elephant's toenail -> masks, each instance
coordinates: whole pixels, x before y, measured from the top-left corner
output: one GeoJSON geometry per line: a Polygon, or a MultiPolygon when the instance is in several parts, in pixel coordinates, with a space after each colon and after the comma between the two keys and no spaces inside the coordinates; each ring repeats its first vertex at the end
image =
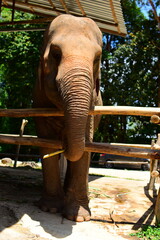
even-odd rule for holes
{"type": "Polygon", "coordinates": [[[84,221],[84,217],[80,216],[76,217],[75,221],[78,222],[83,222],[84,221]]]}
{"type": "Polygon", "coordinates": [[[90,218],[90,216],[86,216],[85,219],[85,221],[90,221],[91,216],[90,218]]]}

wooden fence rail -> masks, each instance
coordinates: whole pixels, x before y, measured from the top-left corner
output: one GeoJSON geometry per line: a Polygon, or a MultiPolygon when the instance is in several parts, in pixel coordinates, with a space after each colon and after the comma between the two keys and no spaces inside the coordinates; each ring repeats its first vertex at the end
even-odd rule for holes
{"type": "MultiPolygon", "coordinates": [[[[109,143],[100,143],[94,142],[90,143],[86,142],[85,147],[85,151],[91,152],[104,153],[119,155],[121,155],[129,157],[133,157],[149,159],[160,159],[160,149],[157,149],[137,148],[136,147],[114,145],[109,143]]],[[[52,148],[54,152],[54,149],[62,149],[62,144],[60,141],[56,140],[51,140],[47,139],[39,138],[35,136],[25,136],[21,137],[18,135],[4,134],[0,134],[0,142],[4,144],[28,145],[29,145],[41,147],[52,148]]]]}
{"type": "MultiPolygon", "coordinates": [[[[94,106],[96,107],[92,110],[90,110],[89,115],[125,115],[144,116],[149,116],[156,115],[160,116],[160,108],[154,107],[142,107],[122,106],[94,106]]],[[[30,109],[0,109],[0,117],[36,117],[41,116],[45,117],[54,116],[62,116],[65,114],[61,111],[57,111],[56,109],[48,108],[32,108],[30,109]]]]}

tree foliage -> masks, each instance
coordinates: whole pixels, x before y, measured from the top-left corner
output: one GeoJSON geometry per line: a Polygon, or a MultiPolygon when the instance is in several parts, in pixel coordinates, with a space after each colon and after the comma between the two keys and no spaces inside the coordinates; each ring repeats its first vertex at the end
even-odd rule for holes
{"type": "MultiPolygon", "coordinates": [[[[156,21],[153,15],[150,14],[150,18],[146,18],[138,6],[136,1],[130,0],[124,0],[122,3],[125,20],[128,32],[127,38],[123,39],[116,37],[105,36],[105,41],[102,60],[102,90],[104,105],[116,105],[152,107],[158,106],[160,99],[158,94],[160,85],[159,81],[160,75],[159,69],[160,69],[159,63],[160,55],[160,44],[159,33],[156,21]]],[[[150,142],[157,132],[159,128],[150,123],[148,118],[140,117],[110,116],[103,116],[98,134],[96,136],[96,140],[99,140],[107,142],[115,141],[116,142],[136,142],[143,143],[150,142]]]]}
{"type": "MultiPolygon", "coordinates": [[[[0,91],[1,95],[0,100],[0,108],[27,108],[31,107],[32,103],[32,98],[33,84],[37,76],[37,70],[39,58],[40,47],[43,33],[41,32],[28,32],[22,31],[20,32],[6,32],[0,34],[0,91]]],[[[21,125],[21,119],[5,118],[0,118],[1,129],[0,130],[3,133],[18,133],[21,125]]],[[[30,122],[27,126],[25,132],[31,134],[34,132],[33,122],[30,118],[30,122]]],[[[22,20],[26,18],[26,14],[16,12],[16,17],[22,20]]],[[[6,20],[9,16],[9,12],[9,10],[2,11],[2,17],[6,20]]],[[[14,147],[5,145],[6,146],[2,146],[2,150],[9,149],[14,149],[14,147]]],[[[32,15],[27,14],[27,18],[31,18],[32,15]]]]}

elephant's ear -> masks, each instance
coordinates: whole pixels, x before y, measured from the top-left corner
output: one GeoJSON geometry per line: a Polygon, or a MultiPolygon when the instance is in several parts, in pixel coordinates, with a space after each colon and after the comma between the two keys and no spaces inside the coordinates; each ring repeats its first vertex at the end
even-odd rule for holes
{"type": "Polygon", "coordinates": [[[61,54],[61,50],[60,52],[59,48],[54,45],[50,45],[48,46],[47,46],[45,51],[41,59],[40,67],[41,71],[40,70],[41,78],[42,79],[43,79],[47,78],[52,75],[52,79],[54,79],[56,77],[58,70],[58,66],[60,62],[61,54]]]}
{"type": "Polygon", "coordinates": [[[38,70],[38,79],[40,90],[42,88],[42,84],[44,77],[44,70],[43,63],[43,59],[41,56],[40,59],[38,70]]]}
{"type": "Polygon", "coordinates": [[[97,95],[98,96],[100,88],[101,75],[100,70],[97,78],[96,77],[95,87],[97,95]]]}
{"type": "Polygon", "coordinates": [[[94,88],[96,92],[97,96],[98,96],[100,88],[101,70],[100,72],[101,55],[101,52],[99,52],[95,58],[93,65],[93,72],[94,84],[94,88]]]}

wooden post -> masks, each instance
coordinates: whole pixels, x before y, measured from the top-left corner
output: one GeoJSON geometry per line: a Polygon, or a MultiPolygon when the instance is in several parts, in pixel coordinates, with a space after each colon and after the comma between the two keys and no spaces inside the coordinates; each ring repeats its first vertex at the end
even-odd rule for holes
{"type": "MultiPolygon", "coordinates": [[[[158,161],[157,159],[150,159],[150,180],[147,186],[147,189],[150,190],[155,190],[155,175],[153,173],[157,171],[158,161]]],[[[154,143],[156,142],[152,141],[151,148],[151,149],[155,149],[157,145],[158,147],[159,145],[157,143],[158,143],[158,139],[156,144],[154,143]]]]}
{"type": "MultiPolygon", "coordinates": [[[[25,127],[28,122],[28,120],[23,119],[22,122],[19,135],[21,138],[23,136],[24,130],[25,127]]],[[[14,162],[14,168],[16,168],[17,163],[19,156],[20,149],[21,145],[19,144],[17,145],[16,156],[14,162]]]]}
{"type": "Polygon", "coordinates": [[[155,220],[157,227],[160,223],[160,189],[159,187],[158,195],[156,201],[155,210],[155,214],[156,222],[155,220]]]}
{"type": "MultiPolygon", "coordinates": [[[[158,195],[156,200],[155,211],[156,225],[159,225],[160,223],[160,189],[159,187],[158,195]]],[[[159,146],[160,146],[160,134],[158,134],[158,138],[156,144],[154,146],[155,148],[159,146]]],[[[158,162],[157,160],[156,166],[158,169],[158,162]]],[[[160,176],[159,174],[158,178],[160,176]]]]}

